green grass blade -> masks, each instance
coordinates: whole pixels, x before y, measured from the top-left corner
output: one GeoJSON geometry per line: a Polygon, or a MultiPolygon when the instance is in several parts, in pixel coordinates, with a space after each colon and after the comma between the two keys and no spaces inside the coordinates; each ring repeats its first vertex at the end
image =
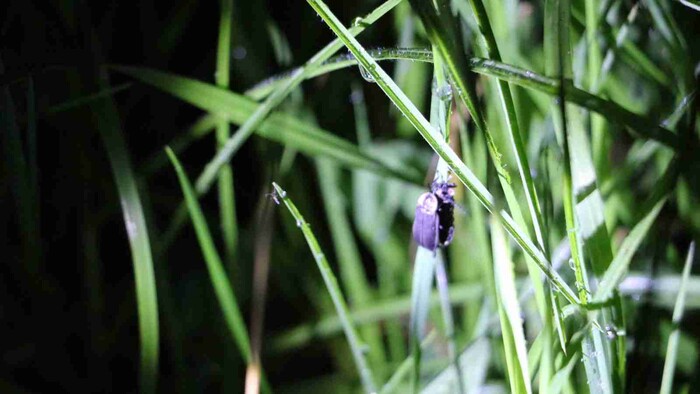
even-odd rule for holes
{"type": "Polygon", "coordinates": [[[455,341],[455,332],[454,321],[449,296],[449,283],[445,266],[443,259],[439,258],[436,263],[436,270],[435,274],[437,287],[440,295],[441,305],[441,310],[443,317],[443,323],[445,327],[445,335],[447,340],[448,352],[448,356],[453,364],[457,382],[457,392],[461,394],[465,394],[465,388],[460,366],[460,361],[457,353],[457,349],[455,341]]]}
{"type": "Polygon", "coordinates": [[[694,257],[695,247],[695,242],[690,244],[683,271],[682,278],[673,312],[672,320],[673,330],[669,336],[667,347],[660,392],[662,394],[669,394],[672,392],[673,380],[676,362],[678,355],[678,346],[680,334],[680,325],[685,309],[686,291],[694,257]]]}
{"type": "MultiPolygon", "coordinates": [[[[640,137],[652,139],[675,149],[679,148],[680,144],[676,135],[653,119],[634,113],[621,105],[611,100],[574,87],[570,79],[565,79],[568,101],[577,105],[595,112],[606,118],[609,122],[623,124],[640,137]]],[[[499,62],[491,59],[471,58],[466,67],[471,71],[556,97],[558,94],[560,82],[557,78],[547,76],[510,64],[499,62]]],[[[413,49],[392,48],[386,49],[365,50],[375,61],[388,60],[405,60],[427,62],[432,62],[433,56],[431,51],[426,49],[413,49]]],[[[346,54],[332,59],[312,73],[308,74],[307,78],[311,78],[344,68],[357,66],[358,62],[356,58],[349,59],[346,54]]],[[[283,75],[274,77],[260,83],[246,93],[254,97],[263,96],[276,88],[290,77],[283,75]]],[[[298,72],[294,69],[292,73],[298,72]]]]}
{"type": "MultiPolygon", "coordinates": [[[[583,306],[589,303],[590,291],[587,270],[584,264],[584,255],[590,254],[590,259],[604,268],[609,261],[609,244],[606,246],[607,232],[603,216],[602,201],[595,183],[595,171],[591,161],[586,133],[577,110],[567,112],[567,99],[569,91],[564,78],[571,78],[573,74],[570,35],[570,18],[571,4],[569,0],[548,0],[545,6],[545,43],[546,65],[548,72],[558,75],[560,83],[558,101],[551,103],[555,117],[555,126],[564,155],[562,200],[567,232],[570,246],[577,289],[583,306]],[[583,204],[588,198],[592,200],[587,204],[583,204]],[[589,248],[584,251],[588,241],[589,248]],[[599,253],[587,253],[595,250],[599,253]]],[[[611,378],[609,348],[598,331],[589,328],[588,333],[582,342],[582,351],[590,356],[584,358],[584,366],[591,393],[606,393],[611,392],[613,385],[611,378]]]]}
{"type": "MultiPolygon", "coordinates": [[[[340,270],[341,282],[348,295],[350,305],[354,308],[365,306],[372,302],[371,289],[347,215],[342,192],[340,188],[340,169],[331,161],[327,159],[317,159],[316,164],[320,186],[327,218],[340,270]]],[[[378,370],[386,361],[386,356],[383,348],[382,333],[378,326],[361,328],[360,331],[369,348],[367,355],[368,359],[374,370],[378,370]]]]}
{"type": "MultiPolygon", "coordinates": [[[[311,155],[329,156],[347,166],[365,169],[384,175],[394,176],[418,184],[420,178],[417,174],[391,169],[377,160],[363,153],[353,144],[317,127],[301,121],[290,115],[277,113],[270,116],[258,128],[259,135],[311,155]]],[[[171,94],[201,109],[226,115],[230,122],[237,124],[244,123],[259,106],[245,97],[196,80],[146,68],[114,66],[114,69],[171,94]]],[[[198,179],[196,191],[201,194],[208,190],[212,179],[203,174],[198,179]]]]}
{"type": "Polygon", "coordinates": [[[136,286],[136,294],[139,323],[141,354],[141,378],[140,385],[142,393],[152,393],[156,391],[159,353],[159,331],[158,308],[154,270],[148,231],[135,177],[132,170],[116,109],[111,99],[102,99],[91,106],[100,135],[108,155],[120,200],[132,257],[136,286]]]}
{"type": "Polygon", "coordinates": [[[512,393],[532,393],[531,389],[526,342],[522,324],[521,311],[518,300],[513,267],[507,240],[496,218],[492,216],[491,227],[495,281],[503,342],[506,354],[505,360],[508,367],[508,379],[512,393]]]}
{"type": "Polygon", "coordinates": [[[341,290],[324,254],[314,234],[309,225],[283,189],[275,183],[272,183],[276,193],[276,198],[283,202],[301,230],[322,276],[328,292],[332,300],[338,315],[343,325],[343,329],[352,352],[357,369],[364,388],[367,393],[372,393],[376,392],[374,380],[363,351],[363,345],[360,341],[350,318],[350,315],[341,290]]]}
{"type": "Polygon", "coordinates": [[[700,12],[700,2],[693,0],[678,0],[679,2],[685,6],[694,10],[700,12]]]}
{"type": "Polygon", "coordinates": [[[623,278],[628,269],[630,263],[634,254],[649,231],[653,223],[666,202],[666,197],[659,201],[631,231],[622,243],[610,266],[606,271],[600,282],[593,298],[593,302],[598,303],[605,302],[612,294],[614,290],[623,278]]]}
{"type": "MultiPolygon", "coordinates": [[[[234,279],[237,271],[234,263],[234,256],[236,252],[238,240],[238,229],[236,216],[233,171],[229,163],[222,165],[218,178],[218,189],[220,222],[225,253],[225,259],[230,273],[234,279]]],[[[215,84],[222,89],[228,89],[229,84],[231,49],[231,27],[233,16],[233,0],[221,0],[220,20],[219,25],[219,35],[216,61],[215,84]]],[[[222,149],[230,135],[230,124],[224,115],[218,119],[216,126],[216,139],[217,149],[222,149]]]]}
{"type": "MultiPolygon", "coordinates": [[[[496,86],[498,91],[504,114],[505,123],[509,131],[512,152],[518,167],[518,171],[526,199],[529,215],[534,230],[535,238],[546,255],[549,253],[545,249],[545,234],[544,223],[535,185],[532,178],[531,171],[520,130],[512,94],[507,81],[499,80],[496,86]]],[[[488,58],[501,62],[501,57],[487,12],[481,0],[469,0],[485,45],[488,58]]]]}
{"type": "Polygon", "coordinates": [[[212,286],[220,305],[227,327],[243,358],[247,362],[251,362],[251,351],[249,338],[244,320],[240,311],[233,288],[230,283],[221,259],[216,249],[214,242],[192,186],[178,159],[169,147],[165,149],[177,174],[185,199],[187,206],[208,271],[212,286]]]}
{"type": "Polygon", "coordinates": [[[348,48],[385,93],[421,134],[431,147],[445,162],[456,176],[477,198],[488,210],[501,217],[501,222],[509,233],[526,253],[535,260],[547,277],[562,293],[570,302],[577,303],[577,299],[570,288],[555,271],[550,268],[547,260],[539,249],[515,223],[513,219],[507,213],[497,209],[492,195],[465,164],[461,160],[452,149],[396,85],[386,73],[356,40],[349,35],[347,31],[331,12],[325,4],[317,0],[308,0],[311,5],[331,28],[343,41],[348,48]]]}
{"type": "MultiPolygon", "coordinates": [[[[376,61],[399,60],[409,60],[415,62],[432,62],[433,57],[432,53],[429,49],[415,48],[377,48],[367,50],[376,61]]],[[[296,68],[291,70],[264,80],[245,91],[245,95],[255,100],[260,100],[266,97],[281,86],[300,70],[300,68],[296,68]]],[[[332,57],[316,68],[305,75],[306,80],[314,78],[335,71],[351,67],[357,67],[358,63],[355,58],[346,54],[343,54],[332,57]]]]}
{"type": "Polygon", "coordinates": [[[413,356],[413,374],[412,387],[414,393],[418,392],[420,380],[421,350],[419,345],[425,334],[430,307],[429,298],[433,284],[436,261],[436,254],[424,248],[419,246],[416,252],[413,273],[413,281],[411,291],[410,336],[411,348],[413,356]]]}

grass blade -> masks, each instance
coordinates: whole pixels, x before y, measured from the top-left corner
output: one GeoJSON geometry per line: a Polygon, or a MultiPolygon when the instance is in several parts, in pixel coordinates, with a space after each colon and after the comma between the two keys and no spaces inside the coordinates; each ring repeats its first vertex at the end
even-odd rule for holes
{"type": "Polygon", "coordinates": [[[426,330],[426,325],[430,308],[429,298],[433,283],[436,261],[436,254],[424,248],[419,246],[417,249],[416,254],[413,272],[413,282],[411,288],[410,338],[412,352],[414,361],[413,368],[413,376],[412,387],[414,393],[418,392],[420,380],[421,351],[420,344],[426,330]]]}
{"type": "Polygon", "coordinates": [[[642,241],[647,234],[666,201],[666,197],[659,201],[631,231],[622,243],[615,257],[603,276],[593,298],[593,303],[600,303],[604,302],[610,297],[617,286],[622,280],[628,268],[634,254],[640,246],[642,241]]]}
{"type": "Polygon", "coordinates": [[[531,387],[525,336],[523,331],[521,313],[517,295],[513,266],[509,251],[509,246],[501,228],[496,218],[492,215],[491,224],[494,270],[497,296],[502,335],[506,355],[505,359],[508,367],[508,378],[512,393],[532,393],[531,387]]]}
{"type": "MultiPolygon", "coordinates": [[[[341,281],[347,293],[350,304],[354,308],[365,306],[372,302],[371,290],[358,248],[348,219],[340,188],[340,169],[331,161],[327,159],[317,159],[316,164],[320,186],[327,218],[340,269],[341,281]]],[[[383,347],[381,330],[376,326],[374,327],[365,327],[361,329],[362,336],[367,343],[369,350],[367,354],[370,363],[375,371],[387,361],[383,347]]]]}
{"type": "MultiPolygon", "coordinates": [[[[384,175],[394,176],[407,181],[417,183],[419,178],[416,174],[391,169],[377,160],[363,153],[353,144],[307,123],[298,120],[292,116],[277,113],[270,116],[261,124],[258,130],[259,135],[311,155],[322,155],[331,157],[347,166],[366,169],[384,175]]],[[[145,68],[116,66],[113,69],[154,86],[206,111],[225,114],[230,122],[240,124],[258,109],[258,105],[243,96],[223,90],[209,84],[168,73],[145,68]]],[[[206,192],[211,184],[209,178],[200,175],[196,189],[199,194],[206,192]]]]}
{"type": "Polygon", "coordinates": [[[352,352],[354,360],[364,388],[367,393],[374,393],[376,390],[373,377],[364,355],[363,346],[360,341],[351,320],[348,309],[343,297],[342,292],[321,248],[309,225],[305,220],[295,205],[289,198],[284,190],[274,182],[273,184],[276,194],[276,198],[283,202],[297,223],[303,234],[312,253],[334,305],[337,313],[343,325],[343,329],[352,352]]]}
{"type": "Polygon", "coordinates": [[[669,394],[672,392],[673,380],[677,356],[680,333],[680,325],[685,309],[686,291],[694,257],[695,247],[694,241],[690,245],[683,271],[682,278],[673,312],[672,320],[673,330],[669,336],[660,392],[662,394],[669,394]]]}
{"type": "Polygon", "coordinates": [[[130,246],[134,270],[141,349],[141,379],[140,384],[142,393],[151,393],[156,392],[159,351],[159,331],[158,308],[154,270],[148,231],[135,177],[132,170],[116,109],[108,97],[92,104],[92,112],[109,158],[121,204],[122,212],[130,246]]]}
{"type": "MultiPolygon", "coordinates": [[[[580,89],[574,86],[570,79],[565,78],[564,82],[567,93],[567,101],[595,112],[606,118],[609,122],[623,124],[634,132],[636,136],[654,140],[672,148],[677,149],[681,146],[676,135],[653,119],[634,113],[621,105],[611,100],[580,89]]],[[[559,91],[560,81],[556,78],[548,76],[510,64],[488,59],[474,57],[469,60],[466,68],[471,71],[556,97],[559,91]]],[[[365,50],[375,61],[392,60],[405,60],[427,62],[433,62],[433,53],[427,49],[390,48],[390,49],[365,50]]],[[[348,67],[355,67],[359,64],[356,58],[348,58],[346,54],[332,59],[312,73],[307,74],[307,78],[312,78],[333,71],[348,67]]],[[[246,93],[254,97],[263,96],[276,88],[289,78],[288,73],[281,76],[273,77],[260,83],[246,93]]]]}
{"type": "Polygon", "coordinates": [[[396,85],[386,73],[356,40],[349,35],[347,31],[332,13],[325,4],[318,0],[308,0],[311,5],[331,28],[343,41],[348,48],[391,100],[421,134],[431,147],[446,163],[457,177],[479,200],[489,211],[501,217],[501,222],[509,233],[526,253],[535,260],[547,277],[562,293],[570,302],[577,303],[577,298],[567,284],[560,278],[559,274],[551,269],[547,260],[539,249],[517,225],[507,213],[496,208],[493,196],[456,154],[396,85]]]}
{"type": "Polygon", "coordinates": [[[202,212],[191,184],[179,161],[170,148],[165,149],[177,174],[187,205],[202,253],[204,257],[215,294],[219,302],[227,327],[243,358],[247,362],[251,362],[251,348],[246,326],[236,299],[235,293],[230,283],[221,259],[217,251],[204,216],[202,212]]]}
{"type": "MultiPolygon", "coordinates": [[[[232,278],[237,278],[234,260],[238,239],[238,233],[235,204],[233,173],[231,165],[227,163],[223,165],[218,177],[218,189],[220,221],[225,252],[225,260],[232,278]]],[[[216,85],[228,91],[230,70],[231,46],[231,27],[233,15],[233,0],[220,0],[221,8],[220,12],[219,33],[215,78],[216,85]]],[[[216,143],[217,149],[222,149],[229,137],[230,131],[229,123],[225,116],[220,116],[217,121],[216,128],[216,143]]]]}

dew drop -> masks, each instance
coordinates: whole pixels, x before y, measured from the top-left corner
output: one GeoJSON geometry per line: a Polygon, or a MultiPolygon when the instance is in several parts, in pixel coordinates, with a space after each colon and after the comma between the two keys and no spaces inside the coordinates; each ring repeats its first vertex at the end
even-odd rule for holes
{"type": "Polygon", "coordinates": [[[296,226],[300,228],[301,228],[303,224],[301,220],[296,220],[296,226]]]}
{"type": "Polygon", "coordinates": [[[447,102],[452,100],[453,94],[452,88],[450,84],[445,84],[437,89],[436,93],[439,99],[443,101],[447,102]]]}
{"type": "Polygon", "coordinates": [[[373,76],[361,65],[358,65],[361,75],[366,82],[372,83],[376,82],[373,76]]]}

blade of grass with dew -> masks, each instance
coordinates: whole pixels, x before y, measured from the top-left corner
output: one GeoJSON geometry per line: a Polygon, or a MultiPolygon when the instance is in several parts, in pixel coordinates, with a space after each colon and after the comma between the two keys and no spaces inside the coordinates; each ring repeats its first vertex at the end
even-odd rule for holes
{"type": "Polygon", "coordinates": [[[141,351],[141,372],[140,389],[142,393],[152,393],[156,391],[159,353],[159,328],[157,295],[152,255],[147,226],[135,177],[132,170],[119,120],[117,111],[111,98],[103,98],[91,104],[92,113],[109,159],[120,200],[122,212],[130,246],[134,271],[141,351]]]}
{"type": "MultiPolygon", "coordinates": [[[[606,132],[607,125],[601,117],[594,113],[589,113],[590,133],[593,143],[592,148],[580,112],[575,109],[569,112],[570,126],[566,141],[571,155],[571,172],[575,205],[575,219],[583,253],[592,268],[593,277],[600,278],[609,266],[613,258],[610,239],[605,220],[605,207],[598,185],[596,169],[603,171],[603,175],[608,174],[609,164],[607,157],[611,148],[610,134],[606,132]]],[[[606,368],[613,374],[610,378],[614,390],[619,392],[624,391],[626,362],[625,351],[625,338],[620,338],[616,341],[604,341],[602,332],[591,332],[592,340],[599,371],[604,383],[601,388],[605,390],[607,377],[606,368]]],[[[589,89],[596,94],[600,85],[602,63],[600,57],[600,48],[597,43],[597,34],[599,29],[596,11],[598,7],[595,0],[586,0],[587,75],[589,89]]],[[[608,327],[616,327],[616,317],[623,317],[623,309],[617,307],[620,303],[619,294],[614,293],[613,308],[604,310],[600,317],[602,324],[608,327]]],[[[583,271],[580,276],[586,292],[591,291],[582,257],[581,264],[574,267],[583,271]]],[[[583,347],[589,346],[589,340],[584,338],[583,347]]],[[[564,75],[570,75],[571,70],[563,70],[564,75]]]]}
{"type": "MultiPolygon", "coordinates": [[[[595,174],[587,150],[587,142],[583,147],[575,144],[586,142],[582,123],[576,111],[567,112],[568,87],[564,84],[565,78],[572,76],[570,32],[570,2],[566,0],[548,0],[545,5],[545,49],[546,67],[550,74],[559,75],[560,83],[558,102],[552,103],[555,125],[564,155],[563,188],[563,200],[566,228],[570,245],[574,271],[581,304],[585,306],[589,302],[590,292],[586,269],[584,265],[583,234],[579,232],[579,223],[589,215],[602,216],[602,211],[592,210],[578,215],[576,203],[588,195],[581,192],[589,189],[600,198],[595,185],[595,174]],[[572,117],[570,125],[568,119],[569,113],[572,117]]],[[[590,329],[582,344],[583,352],[592,355],[584,358],[585,371],[592,393],[609,393],[613,387],[609,365],[610,351],[597,331],[590,329]]],[[[603,219],[601,228],[605,229],[605,224],[603,219]]]]}
{"type": "Polygon", "coordinates": [[[689,247],[683,271],[682,278],[673,312],[672,323],[674,327],[668,339],[660,392],[662,394],[670,394],[672,391],[676,361],[678,356],[678,346],[680,334],[680,324],[684,314],[686,293],[687,286],[694,258],[695,244],[693,241],[689,247]]]}
{"type": "Polygon", "coordinates": [[[593,298],[593,303],[603,303],[610,297],[615,289],[622,280],[628,268],[634,254],[649,231],[652,225],[666,202],[666,198],[663,198],[650,210],[640,222],[636,224],[622,243],[610,266],[605,273],[601,280],[593,298]]]}
{"type": "MultiPolygon", "coordinates": [[[[273,338],[270,342],[270,351],[275,353],[292,351],[306,345],[314,340],[328,338],[342,331],[343,327],[341,320],[335,315],[320,318],[317,322],[304,324],[286,331],[273,338]]],[[[398,296],[393,298],[377,301],[371,305],[360,308],[354,308],[350,313],[350,320],[357,325],[374,324],[378,322],[385,324],[399,319],[409,314],[412,306],[412,299],[408,296],[398,296]]],[[[478,302],[484,293],[482,285],[470,283],[451,284],[449,296],[452,307],[465,304],[478,302]]],[[[441,300],[437,291],[432,291],[429,300],[429,309],[438,306],[441,300]]]]}
{"type": "Polygon", "coordinates": [[[351,349],[356,366],[362,383],[364,388],[367,393],[374,393],[376,390],[372,371],[369,367],[363,350],[363,346],[360,342],[358,336],[352,323],[348,309],[343,297],[342,292],[324,254],[321,249],[319,244],[309,225],[283,189],[275,183],[273,183],[277,199],[281,200],[285,205],[301,230],[322,276],[328,292],[333,301],[337,313],[342,322],[347,341],[351,349]]]}
{"type": "MultiPolygon", "coordinates": [[[[521,134],[512,94],[508,82],[500,80],[496,85],[503,112],[503,118],[508,129],[512,152],[518,167],[518,171],[526,199],[530,221],[534,230],[535,236],[540,248],[548,255],[548,251],[545,249],[543,221],[542,215],[525,148],[521,134]]],[[[480,0],[470,0],[471,7],[482,37],[489,59],[501,62],[501,56],[484,3],[480,0]]],[[[526,225],[523,221],[520,226],[526,225]]]]}
{"type": "MultiPolygon", "coordinates": [[[[359,151],[355,145],[334,135],[286,114],[274,113],[261,124],[258,133],[262,136],[312,155],[322,155],[331,157],[347,166],[362,168],[384,175],[393,176],[411,182],[418,183],[419,175],[389,168],[377,160],[359,151]]],[[[243,96],[223,90],[206,83],[147,68],[113,66],[114,69],[171,94],[204,110],[226,115],[231,123],[241,123],[255,111],[258,105],[243,96]]],[[[199,187],[195,189],[201,194],[208,190],[212,179],[200,177],[199,187]]]]}
{"type": "Polygon", "coordinates": [[[496,217],[492,215],[490,225],[492,238],[494,270],[499,312],[503,342],[506,354],[506,363],[508,367],[508,379],[512,393],[532,393],[530,381],[526,343],[515,283],[513,265],[510,255],[508,242],[496,217]]]}
{"type": "MultiPolygon", "coordinates": [[[[347,217],[346,208],[342,198],[343,194],[340,188],[340,169],[331,161],[327,159],[317,159],[316,164],[323,202],[340,270],[341,282],[348,296],[350,305],[354,308],[359,308],[369,305],[373,300],[371,289],[350,224],[347,217]]],[[[378,371],[386,364],[386,359],[380,326],[368,326],[360,329],[362,337],[368,346],[367,358],[373,370],[378,371]]]]}
{"type": "Polygon", "coordinates": [[[229,280],[223,263],[216,249],[214,242],[192,186],[178,159],[170,148],[166,147],[166,152],[177,174],[178,178],[197,237],[198,242],[207,266],[211,283],[220,306],[229,331],[246,363],[251,361],[251,354],[249,338],[244,320],[240,311],[234,290],[229,280]]]}
{"type": "Polygon", "coordinates": [[[308,0],[311,5],[331,28],[343,41],[353,54],[391,100],[410,121],[432,148],[446,163],[458,178],[479,200],[488,210],[501,217],[501,221],[508,232],[515,240],[522,249],[536,261],[547,277],[571,303],[578,303],[577,299],[570,287],[562,280],[558,273],[549,268],[549,264],[542,253],[522,231],[507,213],[496,209],[493,197],[478,179],[449,146],[410,101],[405,96],[392,80],[370,56],[362,46],[354,38],[350,37],[347,31],[331,12],[325,4],[318,0],[308,0]]]}
{"type": "MultiPolygon", "coordinates": [[[[527,205],[528,220],[531,225],[538,245],[549,261],[546,239],[548,235],[546,231],[535,184],[531,174],[532,169],[529,164],[518,121],[512,94],[508,82],[499,79],[496,87],[503,111],[503,119],[507,129],[511,147],[510,153],[517,165],[518,172],[527,205]]],[[[552,314],[560,316],[559,305],[552,295],[551,286],[543,286],[536,264],[531,258],[526,258],[527,267],[534,284],[538,308],[543,321],[549,322],[552,314]]],[[[481,0],[469,0],[470,4],[480,32],[487,56],[493,60],[501,62],[501,56],[486,8],[481,0]]],[[[513,216],[521,227],[527,231],[529,227],[525,218],[517,207],[518,203],[509,187],[502,183],[513,216]]],[[[547,365],[540,370],[543,381],[548,381],[553,359],[551,348],[547,346],[544,354],[544,361],[547,365]]],[[[503,13],[498,12],[500,26],[509,24],[503,20],[503,13]]],[[[560,324],[556,326],[560,338],[564,337],[560,324]]]]}
{"type": "MultiPolygon", "coordinates": [[[[473,83],[474,75],[468,72],[468,59],[460,47],[462,37],[456,28],[455,20],[450,11],[450,4],[444,0],[433,2],[418,0],[411,0],[411,4],[415,12],[420,16],[429,39],[435,49],[439,51],[442,58],[456,88],[458,95],[464,103],[477,127],[485,136],[491,157],[507,197],[509,197],[511,179],[509,171],[505,168],[499,148],[495,143],[484,116],[477,106],[476,91],[473,83]]],[[[512,212],[517,219],[519,212],[512,212]]],[[[511,211],[515,208],[511,206],[511,211]]]]}
{"type": "MultiPolygon", "coordinates": [[[[238,271],[234,261],[238,240],[238,229],[236,216],[233,171],[230,163],[222,164],[218,177],[218,191],[220,222],[224,247],[226,267],[232,280],[239,280],[238,271]]],[[[216,61],[215,84],[221,88],[228,91],[229,84],[231,49],[231,26],[233,18],[233,0],[220,0],[220,9],[219,32],[216,61]]],[[[223,148],[230,135],[229,123],[226,115],[217,117],[216,130],[216,144],[217,150],[223,148]]]]}
{"type": "MultiPolygon", "coordinates": [[[[397,84],[407,95],[413,102],[422,104],[427,102],[426,98],[430,93],[431,84],[427,83],[430,80],[431,68],[420,62],[398,62],[394,70],[393,77],[397,84]]],[[[393,13],[398,48],[410,48],[416,46],[418,31],[418,22],[411,13],[411,6],[406,2],[402,2],[393,13]]],[[[391,107],[391,112],[396,118],[396,135],[401,138],[412,137],[417,133],[410,123],[402,116],[396,116],[401,114],[395,108],[391,107]]],[[[379,54],[381,55],[385,49],[392,50],[392,48],[382,48],[379,54]]]]}
{"type": "MultiPolygon", "coordinates": [[[[577,88],[569,80],[565,80],[568,101],[572,103],[600,114],[610,122],[623,124],[640,137],[652,139],[672,148],[679,148],[680,144],[676,135],[668,130],[664,125],[658,125],[654,120],[630,111],[619,104],[606,98],[598,96],[577,88]]],[[[549,77],[509,64],[481,58],[470,58],[466,68],[476,73],[489,76],[555,97],[558,95],[560,82],[557,78],[549,77]]],[[[395,48],[380,50],[367,50],[368,54],[376,60],[404,60],[428,62],[432,62],[432,51],[424,49],[414,49],[395,48]]],[[[358,65],[356,58],[349,59],[346,54],[331,60],[306,77],[311,78],[337,70],[358,65]]],[[[246,93],[255,97],[262,96],[276,89],[283,82],[288,80],[289,76],[283,75],[271,78],[260,83],[246,93]]]]}

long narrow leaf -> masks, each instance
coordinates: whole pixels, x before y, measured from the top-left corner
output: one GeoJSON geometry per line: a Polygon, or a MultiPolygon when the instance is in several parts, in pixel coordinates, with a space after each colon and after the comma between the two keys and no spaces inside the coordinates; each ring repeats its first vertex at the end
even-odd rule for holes
{"type": "Polygon", "coordinates": [[[545,274],[570,302],[577,303],[577,299],[570,288],[561,278],[558,273],[550,268],[547,260],[539,249],[515,223],[513,219],[507,213],[496,208],[494,199],[491,194],[444,140],[386,73],[356,40],[349,35],[347,31],[332,13],[325,4],[318,0],[309,0],[309,2],[329,26],[343,41],[348,48],[357,58],[361,64],[398,108],[421,134],[431,147],[445,162],[457,177],[479,200],[490,212],[500,216],[501,222],[509,233],[526,253],[534,259],[545,274]]]}
{"type": "MultiPolygon", "coordinates": [[[[353,144],[317,127],[301,121],[289,115],[275,113],[269,116],[258,128],[259,135],[312,155],[321,155],[331,157],[347,166],[361,168],[417,183],[419,178],[416,174],[397,171],[389,168],[377,160],[363,153],[353,144]]],[[[245,121],[259,106],[243,96],[220,89],[212,85],[195,80],[147,68],[113,66],[115,70],[131,76],[143,82],[154,86],[204,110],[225,115],[232,123],[239,124],[245,121]]],[[[196,190],[201,194],[208,190],[208,182],[200,181],[196,190]]]]}
{"type": "Polygon", "coordinates": [[[220,305],[227,327],[243,358],[248,363],[251,359],[250,343],[245,323],[239,308],[234,291],[230,283],[221,259],[217,251],[204,216],[202,212],[191,184],[179,161],[170,148],[165,149],[177,174],[185,199],[187,206],[208,271],[213,288],[220,305]]]}
{"type": "Polygon", "coordinates": [[[666,198],[662,198],[650,211],[630,232],[621,245],[615,257],[607,270],[601,280],[592,301],[598,303],[606,301],[623,278],[628,269],[630,263],[634,254],[647,234],[666,201],[666,198]]]}
{"type": "Polygon", "coordinates": [[[151,248],[146,221],[134,174],[130,162],[126,145],[119,122],[117,111],[110,98],[105,98],[92,104],[92,112],[109,158],[121,204],[122,212],[131,251],[136,285],[136,294],[141,346],[141,392],[151,393],[156,392],[159,351],[159,328],[157,295],[151,248]]]}
{"type": "Polygon", "coordinates": [[[673,379],[678,352],[678,345],[680,337],[680,330],[679,326],[684,314],[685,308],[686,290],[694,258],[695,246],[694,242],[690,245],[682,274],[682,278],[673,312],[672,321],[674,326],[673,330],[669,336],[660,392],[662,394],[670,394],[672,391],[673,379]]]}
{"type": "Polygon", "coordinates": [[[522,325],[521,313],[516,290],[513,266],[507,241],[496,219],[492,216],[491,227],[495,281],[503,342],[506,353],[506,363],[508,367],[511,392],[516,393],[532,393],[525,338],[522,325]]]}
{"type": "MultiPolygon", "coordinates": [[[[602,115],[610,122],[623,124],[639,136],[657,141],[669,147],[677,149],[681,146],[677,136],[664,125],[643,115],[636,114],[610,99],[599,96],[578,88],[574,86],[570,79],[565,78],[564,82],[567,94],[567,101],[602,115]]],[[[510,64],[488,59],[474,57],[469,60],[467,67],[473,72],[492,77],[555,97],[558,95],[560,81],[556,78],[548,76],[510,64]]],[[[431,50],[423,49],[386,48],[366,51],[375,61],[386,60],[404,60],[428,62],[432,62],[433,56],[431,50]]],[[[348,67],[357,66],[359,60],[342,55],[330,61],[306,76],[312,78],[336,70],[348,67]]],[[[246,93],[254,97],[258,97],[272,91],[289,78],[286,74],[271,78],[261,83],[246,93]]]]}
{"type": "Polygon", "coordinates": [[[341,290],[324,254],[314,234],[309,225],[283,189],[275,183],[272,183],[276,193],[276,198],[283,202],[297,223],[303,234],[325,283],[328,292],[332,300],[338,315],[343,325],[343,329],[352,352],[354,360],[364,388],[367,393],[374,393],[376,390],[373,375],[368,365],[358,336],[350,318],[349,312],[341,290]]]}

